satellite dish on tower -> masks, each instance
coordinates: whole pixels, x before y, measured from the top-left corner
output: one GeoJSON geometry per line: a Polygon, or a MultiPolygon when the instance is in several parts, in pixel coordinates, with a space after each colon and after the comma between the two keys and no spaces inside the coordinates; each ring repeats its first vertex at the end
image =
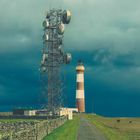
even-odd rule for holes
{"type": "Polygon", "coordinates": [[[58,29],[58,33],[62,35],[64,33],[65,27],[63,23],[61,23],[60,25],[59,23],[58,29]]]}
{"type": "Polygon", "coordinates": [[[71,54],[70,53],[66,53],[65,58],[65,60],[64,60],[66,64],[69,64],[71,62],[72,58],[71,54]]]}
{"type": "Polygon", "coordinates": [[[42,25],[43,25],[44,28],[48,28],[49,27],[49,23],[48,20],[45,20],[42,25]]]}
{"type": "Polygon", "coordinates": [[[49,39],[49,35],[48,34],[44,34],[43,36],[43,40],[46,41],[50,40],[49,39]]]}
{"type": "Polygon", "coordinates": [[[69,24],[71,19],[71,12],[68,10],[64,10],[63,15],[63,19],[62,19],[64,24],[69,24]]]}

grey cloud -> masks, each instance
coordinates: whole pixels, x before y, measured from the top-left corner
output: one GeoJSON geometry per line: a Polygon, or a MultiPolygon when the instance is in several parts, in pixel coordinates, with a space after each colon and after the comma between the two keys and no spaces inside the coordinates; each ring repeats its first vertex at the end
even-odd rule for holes
{"type": "Polygon", "coordinates": [[[93,52],[93,64],[99,66],[97,65],[102,66],[104,66],[109,67],[109,66],[113,67],[114,66],[116,68],[127,68],[125,69],[139,67],[140,65],[140,63],[139,58],[140,60],[139,52],[134,52],[136,51],[125,53],[127,54],[119,54],[112,52],[111,51],[111,50],[104,48],[100,48],[102,49],[98,49],[93,52]]]}
{"type": "MultiPolygon", "coordinates": [[[[67,71],[66,71],[68,79],[68,96],[73,97],[73,102],[75,98],[75,84],[70,84],[75,82],[75,67],[78,59],[83,59],[86,68],[85,75],[85,80],[91,82],[85,82],[85,88],[89,97],[87,96],[88,101],[92,102],[92,94],[99,98],[94,102],[109,102],[107,106],[112,106],[112,102],[114,101],[114,94],[126,98],[122,93],[132,94],[139,93],[140,56],[139,57],[140,49],[140,19],[139,17],[140,13],[140,0],[88,0],[84,1],[80,0],[42,0],[38,1],[28,0],[15,0],[11,2],[10,0],[0,0],[0,63],[1,67],[0,72],[1,73],[0,80],[0,103],[6,104],[10,103],[15,104],[20,102],[25,103],[37,103],[37,99],[39,94],[39,72],[38,70],[41,57],[42,39],[43,32],[42,27],[42,22],[45,17],[45,10],[53,7],[65,9],[70,9],[72,12],[72,19],[70,24],[66,27],[64,39],[65,48],[64,49],[72,53],[73,57],[71,65],[66,67],[67,71]]],[[[69,98],[71,103],[72,102],[71,98],[69,98]]],[[[124,100],[122,100],[123,104],[124,100]]]]}
{"type": "MultiPolygon", "coordinates": [[[[101,41],[102,42],[113,44],[105,47],[113,47],[116,51],[120,52],[125,52],[129,50],[133,50],[133,47],[137,47],[140,42],[138,37],[140,34],[140,30],[139,32],[140,26],[139,13],[140,13],[138,5],[139,5],[139,1],[136,0],[135,3],[131,0],[127,1],[107,0],[94,0],[96,1],[88,0],[85,2],[78,0],[66,1],[68,0],[58,0],[60,1],[52,0],[47,1],[43,0],[38,2],[24,0],[16,0],[10,4],[8,0],[5,1],[3,0],[1,2],[1,25],[0,30],[4,29],[1,33],[1,38],[7,38],[10,40],[10,35],[12,39],[12,37],[19,35],[22,38],[17,38],[17,40],[10,41],[10,43],[15,45],[15,41],[18,45],[22,44],[22,40],[28,41],[22,45],[27,46],[29,42],[35,44],[42,45],[41,38],[43,33],[42,29],[41,24],[45,16],[44,13],[45,10],[53,7],[66,9],[65,8],[71,9],[72,13],[72,20],[70,25],[66,28],[65,39],[65,44],[71,44],[71,47],[67,49],[80,50],[94,50],[94,48],[101,47],[95,45],[97,41],[99,45],[101,41]],[[15,31],[11,33],[8,33],[8,30],[11,31],[15,31]],[[29,34],[26,34],[25,31],[30,32],[29,34]],[[6,5],[10,5],[7,8],[6,5]],[[7,36],[3,35],[7,33],[7,36]],[[92,45],[87,45],[90,43],[92,45]]],[[[7,46],[6,42],[2,42],[3,46],[7,46]]]]}

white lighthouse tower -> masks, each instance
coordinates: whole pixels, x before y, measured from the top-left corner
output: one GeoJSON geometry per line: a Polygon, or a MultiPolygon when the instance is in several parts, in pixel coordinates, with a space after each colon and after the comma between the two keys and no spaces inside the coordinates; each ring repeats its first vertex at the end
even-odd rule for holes
{"type": "Polygon", "coordinates": [[[80,61],[79,61],[77,66],[76,69],[77,74],[76,83],[76,107],[78,108],[78,112],[82,113],[85,112],[85,102],[84,87],[84,73],[85,69],[83,63],[80,61]]]}

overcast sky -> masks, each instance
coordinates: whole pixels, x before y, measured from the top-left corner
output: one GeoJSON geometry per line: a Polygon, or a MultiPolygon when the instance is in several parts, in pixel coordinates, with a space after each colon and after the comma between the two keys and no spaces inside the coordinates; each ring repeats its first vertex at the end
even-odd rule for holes
{"type": "Polygon", "coordinates": [[[68,96],[68,105],[73,107],[75,103],[75,68],[78,59],[82,59],[86,67],[85,76],[85,85],[86,107],[87,112],[95,112],[103,115],[112,116],[139,116],[140,114],[139,110],[140,104],[139,102],[140,98],[140,22],[140,0],[87,0],[84,2],[81,0],[39,0],[41,1],[33,0],[0,0],[0,104],[2,109],[4,106],[21,105],[34,105],[40,103],[40,99],[39,71],[38,72],[41,58],[41,50],[43,46],[42,41],[43,30],[42,23],[45,17],[46,11],[52,8],[70,9],[72,13],[72,19],[70,24],[66,26],[64,40],[65,50],[72,53],[73,58],[72,63],[68,66],[66,66],[66,79],[67,77],[66,87],[67,91],[65,91],[68,96]]]}

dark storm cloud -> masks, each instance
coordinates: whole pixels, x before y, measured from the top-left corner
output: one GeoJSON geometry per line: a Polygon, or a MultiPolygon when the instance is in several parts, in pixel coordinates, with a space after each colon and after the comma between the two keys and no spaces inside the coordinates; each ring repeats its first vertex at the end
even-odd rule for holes
{"type": "MultiPolygon", "coordinates": [[[[64,40],[65,50],[69,52],[72,52],[73,58],[72,64],[66,67],[67,87],[68,100],[69,106],[74,106],[75,90],[75,68],[78,59],[82,59],[86,67],[85,76],[86,101],[88,102],[87,109],[90,113],[93,108],[93,100],[95,97],[95,112],[108,115],[115,113],[115,110],[119,110],[123,105],[123,109],[117,112],[115,114],[130,114],[126,108],[131,100],[139,97],[139,90],[140,56],[139,57],[140,50],[140,17],[139,19],[140,11],[139,7],[140,1],[138,0],[88,0],[84,2],[81,0],[42,0],[38,1],[28,0],[15,0],[11,2],[10,0],[1,0],[0,3],[0,63],[1,66],[0,71],[0,104],[15,104],[22,103],[33,104],[38,102],[40,92],[39,89],[39,74],[38,70],[41,57],[42,39],[43,31],[41,25],[45,16],[44,11],[53,7],[57,8],[68,9],[72,10],[72,19],[70,24],[66,28],[64,40]],[[112,105],[115,101],[116,105],[112,105]],[[128,98],[126,99],[126,94],[128,98]]],[[[133,102],[133,106],[128,106],[132,109],[139,105],[137,101],[133,102]]],[[[136,111],[133,111],[134,114],[140,114],[136,111]]]]}
{"type": "Polygon", "coordinates": [[[136,68],[140,66],[140,60],[139,62],[140,57],[138,52],[129,52],[126,54],[115,54],[113,53],[108,49],[103,48],[101,49],[94,50],[93,55],[93,65],[102,66],[113,66],[117,68],[127,68],[125,69],[132,68],[136,68]]]}
{"type": "Polygon", "coordinates": [[[39,102],[39,96],[38,96],[40,92],[39,74],[39,69],[38,71],[39,66],[39,62],[40,56],[36,51],[30,50],[31,51],[28,50],[27,52],[23,52],[17,53],[18,52],[13,53],[7,52],[9,53],[3,54],[1,52],[0,59],[0,63],[2,67],[1,66],[0,73],[0,96],[1,96],[0,100],[0,104],[33,104],[39,102]]]}
{"type": "Polygon", "coordinates": [[[139,32],[140,26],[139,13],[140,13],[138,5],[139,5],[139,0],[134,2],[130,0],[126,2],[127,1],[107,0],[93,0],[95,1],[87,0],[85,3],[80,0],[74,0],[70,1],[64,0],[47,0],[49,1],[41,0],[40,2],[34,1],[36,2],[30,1],[22,1],[15,0],[11,3],[7,0],[6,1],[2,0],[1,3],[1,19],[0,23],[1,23],[0,29],[3,30],[1,37],[6,38],[7,42],[3,42],[8,45],[8,40],[9,38],[9,45],[13,43],[15,39],[11,37],[8,37],[8,33],[13,36],[20,36],[15,42],[17,41],[25,46],[29,43],[40,44],[37,42],[41,42],[41,36],[43,32],[41,32],[41,23],[44,17],[44,11],[52,7],[62,8],[64,7],[72,10],[72,21],[66,30],[67,34],[65,36],[65,42],[71,43],[70,49],[89,50],[100,47],[100,41],[106,47],[112,47],[116,52],[120,51],[125,53],[126,51],[130,50],[130,51],[140,43],[139,39],[140,31],[139,32]],[[91,45],[87,45],[90,43],[91,45]]]}

